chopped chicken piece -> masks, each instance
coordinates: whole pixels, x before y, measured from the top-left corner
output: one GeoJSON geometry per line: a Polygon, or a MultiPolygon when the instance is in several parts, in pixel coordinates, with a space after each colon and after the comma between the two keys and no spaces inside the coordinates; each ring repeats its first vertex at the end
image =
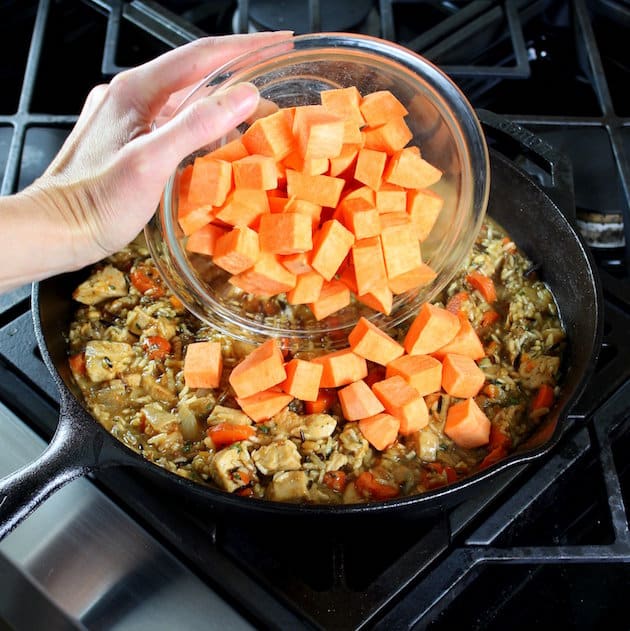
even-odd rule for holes
{"type": "Polygon", "coordinates": [[[144,406],[141,412],[147,424],[149,424],[154,431],[158,433],[170,432],[179,426],[179,418],[175,414],[165,411],[159,403],[154,402],[144,406]]]}
{"type": "Polygon", "coordinates": [[[331,436],[336,427],[337,423],[335,418],[327,414],[312,414],[302,418],[302,426],[293,431],[291,435],[300,437],[304,440],[319,440],[331,436]]]}
{"type": "Polygon", "coordinates": [[[216,405],[208,417],[207,421],[208,425],[214,425],[225,422],[240,425],[251,425],[252,421],[245,413],[240,410],[220,405],[216,405]]]}
{"type": "Polygon", "coordinates": [[[85,349],[86,371],[88,376],[91,381],[96,383],[106,381],[119,375],[125,371],[131,362],[133,355],[133,350],[131,345],[123,342],[101,341],[96,340],[87,343],[85,349]]]}
{"type": "Polygon", "coordinates": [[[73,298],[79,302],[88,305],[94,305],[107,299],[125,296],[128,292],[127,284],[124,273],[111,265],[108,265],[101,270],[94,273],[85,281],[76,288],[73,294],[73,298]]]}
{"type": "Polygon", "coordinates": [[[295,444],[289,440],[279,440],[259,448],[252,453],[253,459],[259,471],[264,474],[269,475],[281,471],[298,470],[301,466],[301,456],[295,444]]]}
{"type": "Polygon", "coordinates": [[[308,479],[305,471],[282,471],[274,475],[268,489],[268,498],[275,501],[283,501],[300,500],[306,498],[308,494],[308,479]]]}
{"type": "Polygon", "coordinates": [[[211,468],[211,476],[216,483],[227,491],[231,492],[247,483],[246,481],[251,475],[254,468],[248,451],[244,449],[237,443],[217,452],[213,460],[211,468]],[[238,471],[242,471],[246,475],[241,475],[238,471]]]}

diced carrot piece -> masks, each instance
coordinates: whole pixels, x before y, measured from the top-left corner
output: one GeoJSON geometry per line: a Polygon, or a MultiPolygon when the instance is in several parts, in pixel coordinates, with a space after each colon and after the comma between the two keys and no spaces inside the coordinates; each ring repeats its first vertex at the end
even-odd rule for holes
{"type": "Polygon", "coordinates": [[[282,213],[266,213],[261,216],[258,231],[261,250],[277,254],[287,255],[310,251],[313,245],[312,240],[312,220],[308,215],[294,212],[284,212],[282,213]]]}
{"type": "Polygon", "coordinates": [[[422,262],[420,266],[397,276],[391,277],[388,280],[389,287],[395,295],[401,294],[416,288],[421,287],[430,283],[436,278],[437,274],[429,265],[422,262]]]}
{"type": "Polygon", "coordinates": [[[280,259],[281,263],[287,270],[296,275],[304,274],[313,271],[310,262],[310,254],[308,253],[301,252],[295,254],[283,256],[280,259]]]}
{"type": "Polygon", "coordinates": [[[410,386],[404,378],[399,375],[395,375],[372,385],[372,390],[384,406],[386,411],[400,421],[399,433],[404,436],[420,430],[428,424],[429,420],[428,409],[423,398],[416,389],[410,386]]]}
{"type": "Polygon", "coordinates": [[[349,252],[354,242],[354,235],[337,220],[329,220],[323,224],[313,237],[313,246],[311,262],[311,266],[317,271],[327,280],[331,280],[336,273],[345,258],[349,252]]]}
{"type": "Polygon", "coordinates": [[[334,177],[338,176],[354,165],[356,159],[358,155],[359,146],[355,144],[344,144],[338,156],[329,158],[329,175],[334,177]]]}
{"type": "Polygon", "coordinates": [[[213,207],[209,205],[203,205],[205,206],[190,207],[184,211],[180,209],[178,212],[178,223],[183,233],[187,236],[192,234],[212,221],[213,217],[213,207]]]}
{"type": "Polygon", "coordinates": [[[305,412],[308,414],[315,414],[329,412],[337,400],[337,390],[320,388],[319,392],[315,401],[305,401],[305,412]]]}
{"type": "Polygon", "coordinates": [[[429,189],[409,190],[407,202],[407,212],[409,215],[416,232],[416,237],[421,241],[425,241],[433,228],[444,205],[444,200],[441,196],[429,189]]]}
{"type": "Polygon", "coordinates": [[[316,303],[319,299],[325,282],[322,276],[316,271],[308,271],[296,276],[296,283],[294,288],[287,292],[287,302],[292,305],[303,304],[316,303]]]}
{"type": "Polygon", "coordinates": [[[346,473],[342,470],[336,470],[332,471],[326,471],[321,481],[332,490],[339,493],[343,493],[348,483],[348,477],[346,473]]]}
{"type": "Polygon", "coordinates": [[[407,191],[400,187],[385,183],[375,192],[375,203],[380,213],[403,212],[407,212],[407,191]]]}
{"type": "Polygon", "coordinates": [[[442,172],[425,160],[415,151],[409,147],[401,150],[393,155],[389,160],[383,174],[383,180],[389,183],[412,189],[426,188],[438,182],[441,178],[442,172]]]}
{"type": "Polygon", "coordinates": [[[385,265],[388,278],[395,278],[420,267],[422,263],[419,243],[414,234],[404,225],[390,226],[382,228],[380,237],[385,265]]]}
{"type": "Polygon", "coordinates": [[[500,314],[496,311],[494,309],[490,308],[483,313],[480,323],[481,327],[487,327],[491,326],[495,323],[500,320],[500,314]]]}
{"type": "Polygon", "coordinates": [[[351,249],[353,263],[358,294],[362,295],[373,289],[374,287],[381,286],[386,283],[387,277],[383,251],[379,237],[370,237],[372,238],[362,239],[355,242],[351,249]]]}
{"type": "Polygon", "coordinates": [[[338,207],[342,212],[343,223],[354,235],[357,240],[363,239],[380,235],[381,227],[379,212],[376,208],[363,198],[351,198],[341,202],[338,207]]]}
{"type": "Polygon", "coordinates": [[[355,487],[358,493],[366,499],[381,500],[391,499],[400,495],[400,488],[391,484],[385,483],[377,480],[372,472],[368,471],[363,471],[357,478],[355,482],[355,487]]]}
{"type": "Polygon", "coordinates": [[[457,316],[440,307],[425,302],[408,330],[403,344],[408,354],[413,355],[419,354],[424,355],[434,352],[452,340],[460,329],[460,322],[457,316]]]}
{"type": "Polygon", "coordinates": [[[323,372],[320,384],[322,388],[337,388],[365,378],[368,373],[367,363],[365,359],[357,355],[349,348],[331,352],[321,356],[316,357],[311,361],[323,365],[323,372]]]}
{"type": "Polygon", "coordinates": [[[476,396],[483,386],[485,379],[485,375],[472,358],[466,356],[450,353],[445,355],[442,361],[442,387],[449,395],[459,398],[468,398],[476,396]]]}
{"type": "Polygon", "coordinates": [[[273,389],[258,392],[247,397],[237,397],[236,401],[244,413],[250,418],[257,423],[265,421],[271,418],[277,414],[293,400],[293,396],[273,389]]]}
{"type": "Polygon", "coordinates": [[[289,121],[286,114],[282,109],[265,117],[257,119],[245,132],[242,137],[242,141],[249,154],[259,154],[273,158],[278,162],[287,156],[295,147],[295,141],[289,121]]]}
{"type": "Polygon", "coordinates": [[[467,282],[477,290],[490,305],[495,302],[497,298],[496,289],[492,279],[478,270],[474,270],[466,276],[467,282]]]}
{"type": "Polygon", "coordinates": [[[159,335],[151,335],[144,338],[142,345],[149,359],[164,359],[172,352],[172,345],[167,339],[159,335]]]}
{"type": "Polygon", "coordinates": [[[347,286],[339,280],[333,280],[329,281],[325,281],[318,297],[315,301],[307,303],[310,309],[317,320],[321,320],[326,317],[342,309],[350,304],[350,292],[347,286]]]}
{"type": "Polygon", "coordinates": [[[384,152],[363,148],[359,150],[354,171],[354,178],[374,190],[378,190],[381,184],[383,174],[387,160],[387,154],[384,152]]]}
{"type": "Polygon", "coordinates": [[[258,234],[253,230],[245,226],[237,226],[218,238],[215,243],[213,258],[213,263],[232,274],[238,274],[253,266],[260,256],[258,234]]]}
{"type": "Polygon", "coordinates": [[[444,433],[449,437],[458,445],[463,448],[468,449],[479,447],[488,443],[490,434],[491,424],[488,418],[472,398],[451,405],[448,410],[447,417],[444,428],[444,433]]]}
{"type": "Polygon", "coordinates": [[[388,378],[397,375],[401,377],[422,396],[424,396],[440,391],[442,380],[442,363],[437,359],[428,355],[404,355],[395,359],[387,364],[385,375],[388,378]]]}
{"type": "Polygon", "coordinates": [[[253,266],[241,273],[230,278],[229,282],[233,285],[248,293],[263,297],[268,297],[287,292],[294,288],[296,283],[296,276],[290,272],[281,264],[277,255],[262,251],[253,266]]]}
{"type": "Polygon", "coordinates": [[[248,155],[248,151],[242,141],[242,138],[239,136],[207,154],[207,157],[219,160],[224,160],[230,162],[240,159],[248,155]]]}
{"type": "Polygon", "coordinates": [[[187,251],[212,256],[214,253],[217,240],[228,231],[214,224],[208,224],[192,233],[188,238],[185,246],[187,251]]]}
{"type": "Polygon", "coordinates": [[[458,292],[449,298],[445,307],[449,311],[457,315],[459,312],[463,310],[463,305],[469,301],[470,297],[467,291],[462,290],[458,292]]]}
{"type": "Polygon", "coordinates": [[[218,388],[220,384],[223,366],[223,360],[220,342],[202,341],[191,343],[187,346],[184,362],[183,372],[186,386],[192,388],[218,388]]]}
{"type": "Polygon", "coordinates": [[[303,106],[295,108],[293,124],[293,133],[297,140],[298,149],[304,159],[321,158],[329,158],[338,156],[342,148],[344,132],[344,122],[343,118],[327,110],[322,106],[303,106]]]}
{"type": "Polygon", "coordinates": [[[282,385],[282,389],[293,397],[302,401],[316,402],[320,391],[320,384],[323,371],[323,365],[305,360],[294,358],[285,365],[287,378],[282,385]]]}
{"type": "Polygon", "coordinates": [[[273,190],[278,186],[278,177],[275,159],[270,157],[259,155],[249,155],[231,163],[233,172],[235,188],[273,190]]]}
{"type": "Polygon", "coordinates": [[[404,105],[388,90],[380,90],[363,96],[360,105],[360,110],[368,126],[373,127],[384,124],[394,118],[407,116],[408,112],[404,105]]]}
{"type": "Polygon", "coordinates": [[[232,187],[232,163],[222,160],[218,160],[203,156],[195,159],[187,196],[188,203],[192,205],[206,205],[219,206],[223,204],[232,187]]]}
{"type": "Polygon", "coordinates": [[[287,182],[287,191],[288,195],[323,206],[335,208],[339,201],[341,193],[345,184],[345,179],[333,177],[326,175],[308,175],[288,168],[286,172],[287,182]]]}
{"type": "Polygon", "coordinates": [[[371,126],[364,128],[363,132],[365,136],[365,148],[381,151],[391,155],[404,148],[413,137],[413,134],[402,117],[395,117],[383,124],[375,127],[371,126]]]}
{"type": "Polygon", "coordinates": [[[365,120],[361,112],[360,107],[362,98],[360,93],[355,86],[344,88],[339,88],[321,91],[320,95],[321,103],[326,110],[339,116],[345,120],[350,120],[359,127],[365,125],[365,120]]]}
{"type": "Polygon", "coordinates": [[[432,353],[437,359],[442,360],[446,354],[452,354],[463,355],[469,357],[473,360],[479,360],[485,356],[484,348],[482,343],[465,313],[458,312],[458,317],[460,321],[460,329],[454,338],[444,346],[432,353]]]}
{"type": "Polygon", "coordinates": [[[384,406],[370,388],[363,380],[359,380],[348,385],[342,388],[338,391],[338,395],[344,417],[350,421],[358,420],[372,416],[384,411],[384,406]]]}
{"type": "Polygon", "coordinates": [[[286,377],[283,355],[275,339],[269,339],[255,349],[233,368],[228,379],[237,397],[245,398],[273,387],[285,381],[286,377]]]}
{"type": "Polygon", "coordinates": [[[255,428],[251,425],[222,422],[208,428],[207,433],[208,437],[211,438],[214,447],[217,451],[229,445],[251,438],[256,432],[255,428]]]}
{"type": "Polygon", "coordinates": [[[548,384],[542,384],[538,389],[531,403],[531,407],[532,411],[543,409],[549,409],[552,407],[555,397],[554,388],[548,384]]]}
{"type": "Polygon", "coordinates": [[[83,352],[79,352],[68,357],[68,361],[70,368],[74,375],[78,375],[85,376],[87,369],[85,353],[83,352]]]}
{"type": "Polygon", "coordinates": [[[269,212],[269,203],[268,198],[264,190],[258,189],[234,189],[223,206],[216,210],[215,214],[215,218],[228,225],[234,226],[243,225],[251,227],[255,227],[261,215],[269,212]]]}
{"type": "Polygon", "coordinates": [[[384,366],[404,354],[404,348],[384,331],[364,317],[360,317],[357,323],[349,334],[348,339],[350,346],[354,352],[368,360],[384,366]]]}
{"type": "Polygon", "coordinates": [[[400,426],[400,422],[397,418],[390,414],[384,412],[359,420],[358,424],[361,432],[365,439],[376,449],[380,451],[384,450],[395,442],[397,437],[400,426]]]}
{"type": "Polygon", "coordinates": [[[356,297],[358,301],[377,311],[389,316],[393,307],[393,295],[387,283],[383,283],[382,285],[375,286],[366,293],[357,295],[356,297]]]}

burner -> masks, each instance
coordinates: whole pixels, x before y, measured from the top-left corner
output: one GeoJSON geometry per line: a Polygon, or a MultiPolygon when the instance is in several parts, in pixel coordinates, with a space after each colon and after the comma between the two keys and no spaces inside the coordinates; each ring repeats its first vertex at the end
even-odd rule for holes
{"type": "MultiPolygon", "coordinates": [[[[307,0],[250,0],[249,9],[248,32],[254,32],[268,30],[292,30],[297,34],[313,32],[356,32],[378,36],[380,32],[380,21],[374,0],[357,0],[350,3],[340,3],[336,0],[322,0],[318,3],[307,0]]],[[[234,32],[240,31],[238,27],[240,16],[237,8],[233,20],[234,32]]]]}

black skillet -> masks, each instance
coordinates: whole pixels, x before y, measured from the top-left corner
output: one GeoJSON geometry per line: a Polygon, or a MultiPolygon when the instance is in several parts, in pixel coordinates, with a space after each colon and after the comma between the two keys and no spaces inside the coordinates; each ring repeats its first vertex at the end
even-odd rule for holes
{"type": "MultiPolygon", "coordinates": [[[[500,471],[512,465],[536,458],[548,452],[557,443],[571,418],[572,411],[595,365],[602,334],[602,300],[599,285],[588,250],[572,226],[546,191],[501,154],[491,151],[492,181],[488,214],[504,226],[518,246],[540,267],[539,273],[555,295],[569,341],[561,394],[554,409],[527,443],[503,461],[462,481],[424,494],[368,504],[323,506],[286,504],[235,496],[176,476],[142,458],[110,435],[83,407],[81,393],[73,382],[68,366],[65,337],[74,307],[70,294],[88,271],[58,276],[34,285],[32,297],[35,333],[43,358],[59,389],[61,409],[57,430],[49,446],[38,460],[0,481],[0,539],[9,532],[51,494],[72,479],[111,466],[132,466],[139,475],[150,476],[151,481],[217,510],[248,515],[287,518],[302,516],[336,520],[371,515],[412,517],[451,506],[471,496],[500,471]]],[[[486,112],[479,112],[485,128],[514,139],[544,160],[553,150],[526,130],[486,112]]],[[[556,166],[555,177],[566,175],[556,166]]]]}

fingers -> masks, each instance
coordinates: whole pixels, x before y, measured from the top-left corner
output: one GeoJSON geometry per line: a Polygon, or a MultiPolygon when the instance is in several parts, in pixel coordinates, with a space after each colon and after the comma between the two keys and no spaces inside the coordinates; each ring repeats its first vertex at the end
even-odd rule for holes
{"type": "Polygon", "coordinates": [[[216,93],[209,97],[199,100],[154,131],[135,140],[135,150],[146,156],[150,156],[150,167],[154,177],[165,181],[175,169],[181,160],[204,145],[219,139],[231,131],[255,112],[259,102],[259,94],[254,85],[247,83],[241,83],[216,93]]]}
{"type": "Polygon", "coordinates": [[[290,40],[292,31],[278,31],[246,35],[235,35],[203,38],[168,52],[153,60],[136,68],[119,74],[112,83],[116,83],[122,99],[126,97],[132,102],[128,104],[143,110],[138,98],[155,109],[155,104],[159,102],[158,112],[171,94],[196,84],[208,74],[241,54],[284,40],[290,40]]]}

